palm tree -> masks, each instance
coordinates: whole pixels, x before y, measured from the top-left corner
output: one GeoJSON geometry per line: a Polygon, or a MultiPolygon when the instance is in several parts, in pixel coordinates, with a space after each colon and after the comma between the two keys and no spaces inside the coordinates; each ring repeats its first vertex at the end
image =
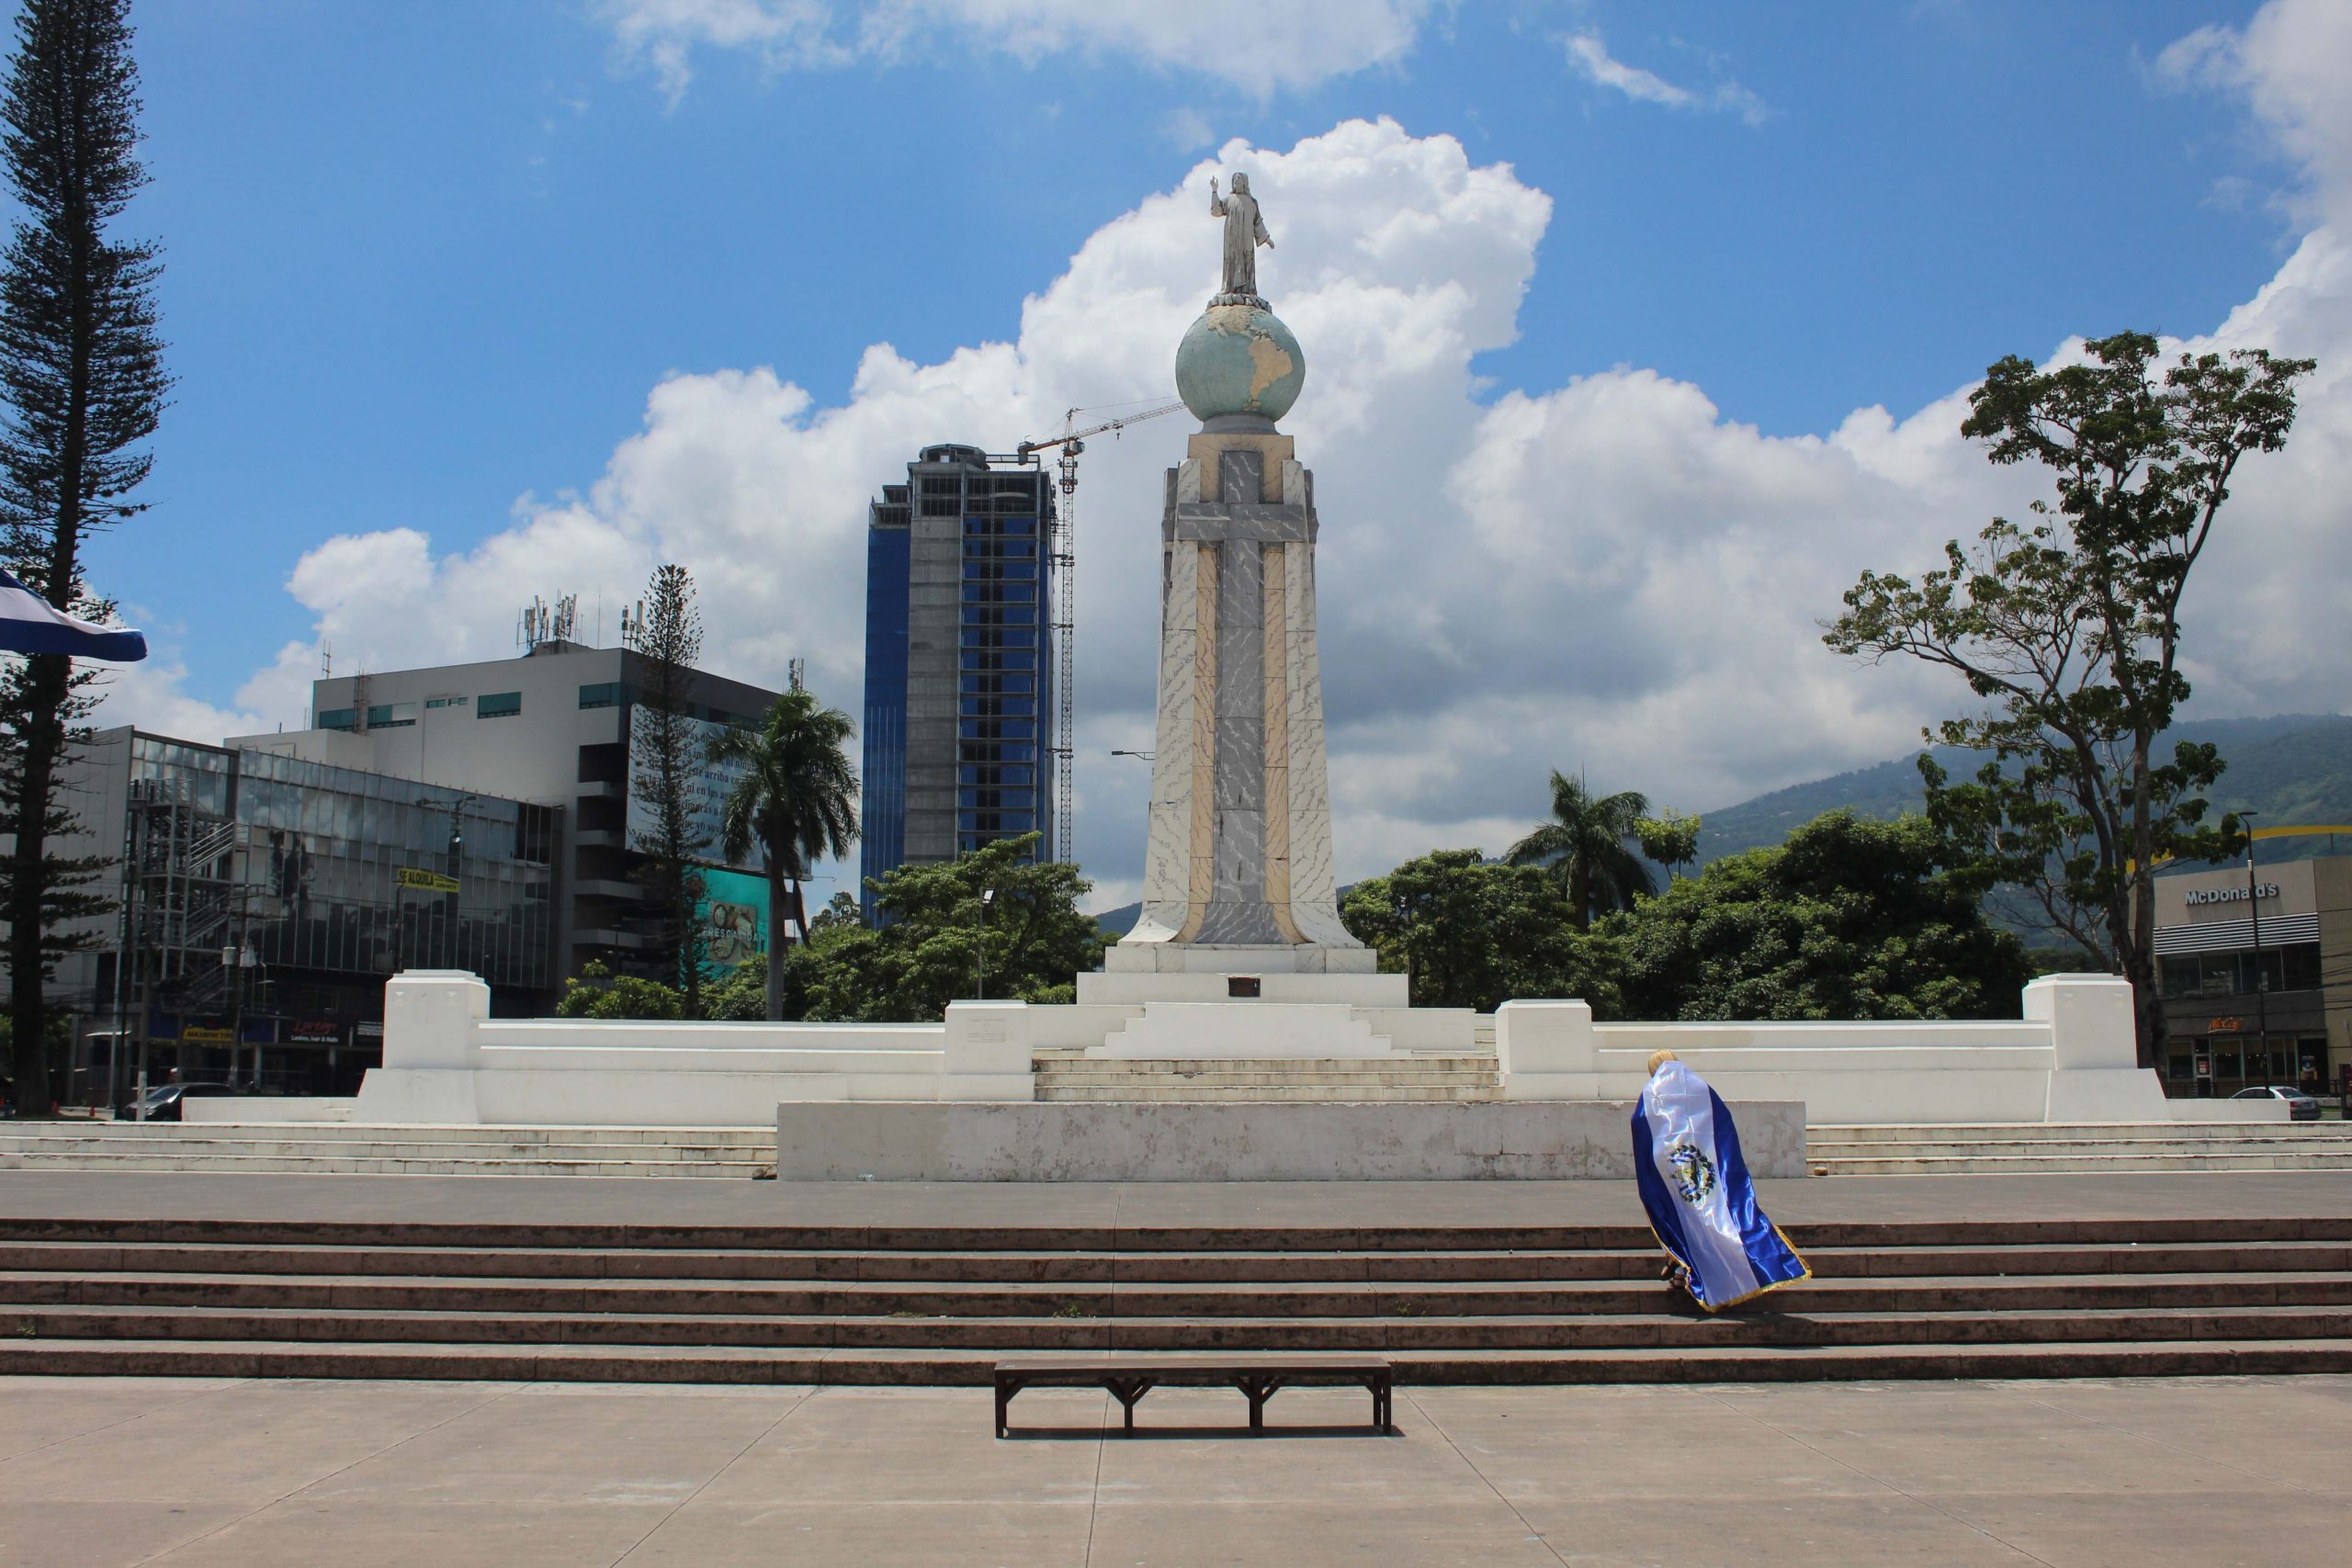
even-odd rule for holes
{"type": "Polygon", "coordinates": [[[1559,875],[1575,925],[1587,930],[1593,912],[1631,908],[1635,896],[1655,893],[1655,883],[1647,865],[1627,844],[1649,808],[1645,796],[1632,790],[1600,798],[1590,795],[1581,778],[1570,779],[1555,770],[1551,773],[1552,819],[1512,846],[1506,856],[1511,864],[1550,864],[1559,875]]]}
{"type": "Polygon", "coordinates": [[[781,695],[760,722],[729,728],[711,747],[713,761],[739,764],[744,771],[722,804],[722,849],[730,863],[742,863],[755,842],[761,850],[768,886],[771,927],[767,969],[767,1017],[780,1021],[783,1009],[784,928],[787,886],[797,893],[813,861],[845,856],[857,836],[858,779],[844,750],[853,733],[852,720],[841,710],[822,707],[812,694],[796,689],[781,695]]]}

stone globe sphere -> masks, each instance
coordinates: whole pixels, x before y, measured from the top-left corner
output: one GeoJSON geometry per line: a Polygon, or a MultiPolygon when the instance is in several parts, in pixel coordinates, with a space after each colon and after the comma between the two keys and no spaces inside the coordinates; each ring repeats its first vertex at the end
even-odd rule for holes
{"type": "Polygon", "coordinates": [[[1250,304],[1212,305],[1185,333],[1176,354],[1176,378],[1179,393],[1188,409],[1204,422],[1227,415],[1254,415],[1276,422],[1292,409],[1303,387],[1306,359],[1292,331],[1268,310],[1250,304]]]}

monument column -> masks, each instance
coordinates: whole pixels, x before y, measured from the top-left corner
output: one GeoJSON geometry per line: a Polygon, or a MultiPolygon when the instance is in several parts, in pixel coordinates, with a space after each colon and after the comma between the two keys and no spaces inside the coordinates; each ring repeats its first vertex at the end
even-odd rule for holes
{"type": "Polygon", "coordinates": [[[1163,517],[1162,627],[1155,759],[1142,916],[1105,963],[1111,972],[1373,974],[1375,955],[1348,934],[1337,913],[1315,614],[1314,565],[1317,525],[1311,473],[1297,461],[1292,438],[1276,428],[1303,387],[1304,355],[1294,335],[1254,291],[1254,247],[1272,243],[1243,176],[1229,199],[1212,195],[1212,212],[1227,220],[1225,287],[1184,336],[1176,355],[1178,391],[1204,425],[1167,479],[1163,517]]]}

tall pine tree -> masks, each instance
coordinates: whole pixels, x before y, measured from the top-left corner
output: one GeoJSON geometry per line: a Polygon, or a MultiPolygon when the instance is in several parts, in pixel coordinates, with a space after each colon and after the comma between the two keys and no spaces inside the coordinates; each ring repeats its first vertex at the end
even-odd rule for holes
{"type": "Polygon", "coordinates": [[[666,981],[680,990],[687,1018],[702,1017],[705,943],[696,915],[704,888],[698,863],[709,845],[695,825],[695,798],[707,762],[706,732],[692,716],[691,686],[703,633],[691,575],[684,566],[667,563],[654,570],[630,642],[640,661],[632,684],[632,796],[646,803],[648,823],[632,835],[643,878],[660,908],[661,958],[666,981]]]}
{"type": "MultiPolygon", "coordinates": [[[[155,244],[111,241],[107,231],[146,180],[137,157],[140,104],[127,0],[25,0],[0,110],[0,162],[22,211],[0,265],[0,550],[29,589],[77,616],[104,612],[84,580],[83,547],[90,534],[145,510],[129,498],[150,471],[143,443],[155,430],[170,382],[162,367],[154,295],[161,265],[155,244]]],[[[65,656],[13,660],[0,676],[0,825],[14,840],[0,868],[0,918],[6,921],[9,1005],[20,1101],[44,1112],[55,1094],[48,985],[59,957],[76,944],[65,927],[107,908],[89,888],[97,867],[58,856],[52,846],[74,823],[61,796],[59,764],[95,701],[65,656]]]]}

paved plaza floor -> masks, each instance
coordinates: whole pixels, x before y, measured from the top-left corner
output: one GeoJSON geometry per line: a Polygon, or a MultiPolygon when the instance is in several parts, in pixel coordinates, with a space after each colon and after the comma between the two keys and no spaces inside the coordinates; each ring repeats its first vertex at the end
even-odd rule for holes
{"type": "Polygon", "coordinates": [[[18,1568],[141,1564],[243,1568],[520,1568],[524,1565],[1075,1565],[1156,1568],[1216,1564],[1866,1565],[2340,1564],[2347,1559],[2352,1378],[1614,1388],[1399,1389],[1396,1436],[1367,1435],[1361,1392],[1293,1391],[1275,1397],[1265,1437],[1238,1432],[1238,1394],[1165,1390],[1142,1402],[1138,1437],[1117,1435],[1115,1407],[1099,1393],[1037,1390],[1015,1401],[1016,1437],[993,1439],[988,1391],[0,1378],[0,1562],[18,1568]]]}

